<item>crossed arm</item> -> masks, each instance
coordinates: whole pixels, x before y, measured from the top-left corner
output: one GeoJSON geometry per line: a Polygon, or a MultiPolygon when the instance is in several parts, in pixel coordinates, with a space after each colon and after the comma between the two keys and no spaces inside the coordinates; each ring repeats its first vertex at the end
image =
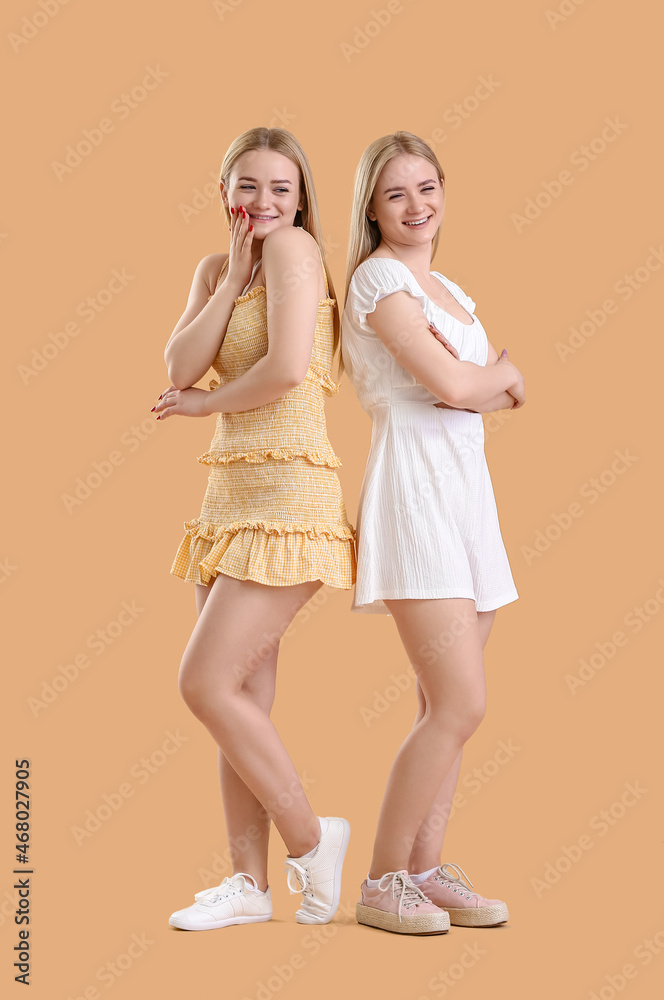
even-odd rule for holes
{"type": "Polygon", "coordinates": [[[367,316],[367,321],[397,361],[447,407],[482,412],[514,407],[517,398],[508,391],[517,387],[521,378],[519,370],[505,357],[499,358],[494,348],[490,345],[486,366],[459,360],[433,336],[423,310],[415,298],[405,291],[398,291],[379,300],[373,312],[367,316]]]}

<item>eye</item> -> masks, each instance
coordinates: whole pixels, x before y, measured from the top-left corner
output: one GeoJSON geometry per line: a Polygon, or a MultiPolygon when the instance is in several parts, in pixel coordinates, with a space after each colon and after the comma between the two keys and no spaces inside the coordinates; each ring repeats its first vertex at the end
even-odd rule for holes
{"type": "Polygon", "coordinates": [[[283,188],[279,188],[275,189],[278,193],[289,193],[289,189],[283,188]]]}
{"type": "Polygon", "coordinates": [[[429,186],[422,189],[424,191],[430,191],[434,190],[434,188],[433,186],[429,186]]]}
{"type": "Polygon", "coordinates": [[[253,187],[253,185],[249,184],[244,184],[239,186],[244,190],[248,189],[252,189],[253,187]]]}
{"type": "Polygon", "coordinates": [[[391,195],[389,199],[389,200],[393,200],[397,198],[401,197],[401,193],[396,193],[392,195],[391,195]]]}

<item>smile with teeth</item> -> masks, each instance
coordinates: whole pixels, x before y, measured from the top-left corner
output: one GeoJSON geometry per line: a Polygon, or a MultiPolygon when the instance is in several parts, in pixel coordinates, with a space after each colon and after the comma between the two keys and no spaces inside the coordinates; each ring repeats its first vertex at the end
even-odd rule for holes
{"type": "Polygon", "coordinates": [[[276,218],[276,216],[262,215],[256,215],[248,213],[251,218],[257,221],[271,221],[276,218]]]}
{"type": "Polygon", "coordinates": [[[408,226],[418,226],[422,225],[428,221],[431,216],[428,216],[421,219],[412,221],[406,221],[404,224],[408,226]]]}

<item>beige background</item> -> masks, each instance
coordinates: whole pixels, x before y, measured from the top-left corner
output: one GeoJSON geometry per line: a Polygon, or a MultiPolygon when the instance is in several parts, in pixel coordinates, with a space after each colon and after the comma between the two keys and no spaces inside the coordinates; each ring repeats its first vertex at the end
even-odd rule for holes
{"type": "MultiPolygon", "coordinates": [[[[661,324],[654,304],[662,283],[661,26],[646,0],[440,4],[427,0],[333,4],[228,0],[227,4],[89,3],[32,0],[4,6],[5,146],[0,250],[7,275],[4,396],[5,462],[1,596],[5,618],[6,721],[2,728],[1,973],[14,996],[13,794],[15,757],[32,759],[33,998],[220,996],[256,1000],[372,995],[409,1000],[452,996],[651,998],[664,969],[661,887],[661,642],[664,564],[660,526],[661,415],[653,403],[661,385],[661,324]],[[207,471],[195,461],[212,437],[213,420],[154,422],[148,411],[168,381],[162,355],[200,257],[228,246],[212,183],[230,139],[255,124],[286,125],[301,139],[313,165],[336,286],[342,288],[353,172],[363,148],[378,135],[404,127],[435,143],[447,176],[447,211],[436,266],[471,294],[491,340],[526,372],[526,408],[487,420],[487,451],[504,537],[521,599],[499,611],[486,653],[490,710],[463,753],[461,803],[450,824],[444,857],[461,865],[482,893],[509,901],[510,924],[495,930],[454,929],[443,937],[403,939],[356,926],[352,915],[391,758],[414,717],[412,681],[391,619],[349,614],[350,594],[329,590],[284,642],[275,718],[319,813],[349,816],[352,827],[338,918],[315,936],[293,920],[298,898],[287,895],[280,837],[271,844],[272,924],[187,935],[168,929],[168,914],[229,873],[213,743],[178,697],[176,671],[195,617],[193,588],[168,573],[185,521],[198,513],[207,471]],[[105,118],[89,154],[64,173],[56,164],[105,118]],[[65,499],[98,468],[98,485],[73,508],[65,499]],[[87,813],[100,810],[105,821],[81,839],[87,813]],[[116,295],[105,291],[114,270],[126,276],[116,295]],[[560,358],[573,328],[576,350],[560,358]]],[[[347,380],[327,409],[350,519],[354,520],[371,427],[347,380]]]]}

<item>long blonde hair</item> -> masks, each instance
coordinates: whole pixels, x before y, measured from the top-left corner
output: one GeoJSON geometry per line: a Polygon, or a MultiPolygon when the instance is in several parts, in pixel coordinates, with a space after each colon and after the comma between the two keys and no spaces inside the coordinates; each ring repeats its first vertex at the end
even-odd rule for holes
{"type": "MultiPolygon", "coordinates": [[[[220,179],[227,188],[230,176],[238,158],[245,152],[262,149],[269,149],[285,155],[298,167],[300,175],[300,191],[304,202],[302,210],[297,211],[293,225],[300,226],[314,238],[320,250],[323,264],[327,279],[330,298],[336,298],[333,282],[327,265],[318,205],[311,168],[305,153],[298,141],[290,132],[282,128],[255,127],[244,132],[231,143],[223,159],[220,170],[220,179]]],[[[339,346],[339,310],[338,305],[333,310],[334,350],[339,346]]],[[[231,222],[230,210],[222,201],[222,207],[229,227],[231,222]]]]}
{"type": "MultiPolygon", "coordinates": [[[[445,181],[443,170],[434,152],[422,139],[407,131],[398,131],[377,139],[368,146],[362,155],[356,171],[351,216],[345,291],[345,300],[348,295],[348,290],[354,271],[379,246],[381,235],[377,222],[370,220],[366,213],[373,197],[380,172],[389,160],[398,155],[405,153],[426,158],[434,167],[440,180],[445,181]]],[[[438,247],[440,232],[440,225],[432,241],[432,260],[438,247]]]]}

